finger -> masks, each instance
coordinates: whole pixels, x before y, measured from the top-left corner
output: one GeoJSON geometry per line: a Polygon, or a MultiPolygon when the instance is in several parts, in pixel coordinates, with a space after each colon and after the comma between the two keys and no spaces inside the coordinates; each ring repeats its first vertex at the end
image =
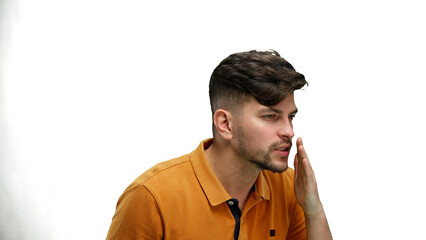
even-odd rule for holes
{"type": "Polygon", "coordinates": [[[297,146],[297,153],[299,161],[301,161],[305,158],[309,159],[308,158],[308,157],[303,145],[302,139],[300,136],[297,140],[296,144],[297,146]]]}
{"type": "Polygon", "coordinates": [[[313,170],[306,152],[304,148],[303,142],[301,137],[299,137],[296,142],[297,148],[297,153],[296,155],[297,159],[298,171],[300,176],[304,176],[305,178],[309,178],[314,176],[313,170]]]}
{"type": "Polygon", "coordinates": [[[297,153],[296,155],[295,153],[294,160],[294,165],[295,171],[297,169],[298,161],[297,153]]]}
{"type": "Polygon", "coordinates": [[[301,162],[301,166],[302,164],[303,166],[304,173],[307,178],[310,178],[314,176],[313,170],[312,167],[308,158],[304,158],[301,162]]]}
{"type": "Polygon", "coordinates": [[[297,172],[303,171],[303,166],[301,165],[302,163],[299,156],[296,153],[294,160],[294,168],[296,169],[293,169],[297,172]]]}
{"type": "Polygon", "coordinates": [[[302,178],[304,179],[305,175],[305,171],[302,160],[296,153],[294,161],[295,172],[295,176],[297,179],[302,178]]]}
{"type": "Polygon", "coordinates": [[[302,143],[303,145],[302,137],[298,137],[296,141],[297,146],[301,145],[302,143]]]}
{"type": "Polygon", "coordinates": [[[295,178],[297,179],[299,174],[298,173],[299,170],[298,163],[297,153],[294,158],[294,166],[295,178]]]}

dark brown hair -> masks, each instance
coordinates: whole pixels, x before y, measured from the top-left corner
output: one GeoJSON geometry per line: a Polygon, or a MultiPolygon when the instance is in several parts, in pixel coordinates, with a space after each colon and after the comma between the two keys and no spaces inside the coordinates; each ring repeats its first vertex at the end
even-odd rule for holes
{"type": "Polygon", "coordinates": [[[302,74],[296,72],[293,66],[283,58],[275,50],[265,51],[256,51],[236,53],[231,55],[222,61],[214,70],[211,76],[209,87],[209,91],[211,106],[213,115],[217,109],[237,110],[252,96],[261,104],[267,106],[272,106],[277,104],[294,91],[303,87],[307,82],[302,74]]]}

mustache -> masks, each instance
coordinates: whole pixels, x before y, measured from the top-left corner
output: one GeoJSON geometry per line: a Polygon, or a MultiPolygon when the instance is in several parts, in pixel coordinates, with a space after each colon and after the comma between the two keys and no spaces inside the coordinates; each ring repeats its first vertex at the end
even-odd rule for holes
{"type": "Polygon", "coordinates": [[[270,151],[272,151],[280,146],[285,145],[289,145],[289,148],[293,147],[291,146],[293,145],[291,140],[287,139],[287,140],[277,142],[270,145],[269,150],[270,151]]]}

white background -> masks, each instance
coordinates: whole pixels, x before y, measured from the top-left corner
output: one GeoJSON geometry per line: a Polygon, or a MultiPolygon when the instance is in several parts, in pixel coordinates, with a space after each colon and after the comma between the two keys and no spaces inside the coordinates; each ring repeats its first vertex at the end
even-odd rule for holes
{"type": "Polygon", "coordinates": [[[321,197],[335,239],[426,239],[424,229],[426,211],[424,138],[425,132],[424,93],[426,44],[424,8],[420,1],[204,1],[60,0],[2,0],[0,4],[0,158],[0,239],[32,240],[105,239],[118,197],[137,176],[156,163],[188,153],[202,140],[211,136],[211,119],[208,97],[208,81],[214,67],[231,53],[255,49],[275,49],[306,77],[310,86],[296,95],[299,113],[295,121],[296,135],[303,138],[317,177],[321,197]]]}

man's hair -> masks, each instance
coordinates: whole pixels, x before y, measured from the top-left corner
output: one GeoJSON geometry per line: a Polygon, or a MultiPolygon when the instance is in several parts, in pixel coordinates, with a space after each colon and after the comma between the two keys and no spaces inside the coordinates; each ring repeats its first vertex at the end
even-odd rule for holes
{"type": "Polygon", "coordinates": [[[293,66],[283,58],[275,50],[265,51],[253,51],[232,54],[221,62],[214,70],[211,76],[209,88],[210,101],[213,115],[219,109],[225,109],[233,111],[238,111],[243,104],[251,98],[249,97],[253,97],[261,104],[267,106],[272,106],[277,104],[294,91],[303,87],[307,82],[302,74],[296,72],[293,66]]]}

